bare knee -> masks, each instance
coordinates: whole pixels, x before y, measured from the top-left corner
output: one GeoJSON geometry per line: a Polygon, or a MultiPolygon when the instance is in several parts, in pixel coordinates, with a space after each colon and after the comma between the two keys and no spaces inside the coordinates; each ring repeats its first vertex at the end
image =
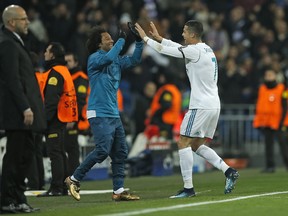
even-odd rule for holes
{"type": "Polygon", "coordinates": [[[203,144],[204,144],[205,140],[204,138],[190,137],[188,137],[180,136],[180,138],[177,144],[178,145],[178,149],[182,149],[184,148],[191,147],[194,152],[197,151],[198,148],[203,144]]]}
{"type": "Polygon", "coordinates": [[[201,143],[193,143],[191,146],[192,149],[195,153],[200,146],[201,145],[204,143],[199,144],[201,143]]]}
{"type": "Polygon", "coordinates": [[[180,136],[179,141],[178,139],[177,145],[179,150],[182,149],[189,147],[190,147],[190,142],[188,137],[180,136]]]}

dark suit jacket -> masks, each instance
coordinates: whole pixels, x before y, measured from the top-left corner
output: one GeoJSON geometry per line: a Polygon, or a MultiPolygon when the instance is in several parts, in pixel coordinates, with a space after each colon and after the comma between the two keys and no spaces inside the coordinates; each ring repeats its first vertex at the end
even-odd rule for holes
{"type": "Polygon", "coordinates": [[[25,48],[14,34],[3,26],[1,27],[0,34],[0,129],[9,130],[16,130],[31,129],[34,131],[43,131],[46,127],[46,121],[43,102],[41,98],[39,86],[35,75],[29,52],[25,48]],[[23,122],[24,118],[23,111],[30,107],[34,114],[34,121],[32,126],[25,126],[23,122]]]}

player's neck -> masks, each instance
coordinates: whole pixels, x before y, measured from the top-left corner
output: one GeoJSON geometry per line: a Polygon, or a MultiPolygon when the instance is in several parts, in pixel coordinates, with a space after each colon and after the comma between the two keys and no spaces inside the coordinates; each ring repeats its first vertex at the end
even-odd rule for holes
{"type": "Polygon", "coordinates": [[[190,41],[190,45],[194,45],[200,43],[202,43],[202,40],[198,39],[193,39],[190,41]]]}

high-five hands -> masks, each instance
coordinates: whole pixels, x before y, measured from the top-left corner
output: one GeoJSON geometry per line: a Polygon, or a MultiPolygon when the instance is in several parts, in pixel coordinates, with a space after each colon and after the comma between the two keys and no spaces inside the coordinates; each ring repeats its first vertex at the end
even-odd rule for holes
{"type": "MultiPolygon", "coordinates": [[[[150,22],[150,26],[152,30],[148,32],[150,33],[150,34],[153,38],[154,39],[159,42],[163,41],[161,40],[164,38],[160,36],[156,27],[153,22],[150,22]]],[[[135,24],[135,28],[138,32],[141,38],[144,39],[144,37],[148,37],[147,36],[145,32],[141,26],[137,23],[135,24]]],[[[146,41],[144,40],[146,43],[147,41],[146,39],[146,41]]]]}
{"type": "Polygon", "coordinates": [[[135,25],[130,22],[128,22],[127,25],[129,29],[135,38],[136,41],[138,42],[142,41],[142,39],[139,34],[137,30],[135,29],[135,25]]]}
{"type": "Polygon", "coordinates": [[[123,38],[125,40],[127,36],[126,32],[120,28],[118,33],[118,37],[121,38],[123,38]]]}
{"type": "Polygon", "coordinates": [[[142,28],[137,22],[135,25],[135,29],[138,31],[139,35],[143,40],[145,36],[146,38],[147,36],[145,32],[142,28]]]}
{"type": "Polygon", "coordinates": [[[159,42],[161,42],[163,38],[163,37],[160,36],[156,27],[152,21],[150,22],[150,26],[152,30],[153,31],[149,31],[150,34],[153,38],[154,39],[159,42]]]}

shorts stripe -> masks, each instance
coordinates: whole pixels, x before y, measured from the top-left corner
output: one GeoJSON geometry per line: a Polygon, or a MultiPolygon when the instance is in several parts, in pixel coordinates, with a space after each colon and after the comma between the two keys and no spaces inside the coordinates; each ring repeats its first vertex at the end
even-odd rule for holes
{"type": "Polygon", "coordinates": [[[186,136],[189,136],[191,132],[193,124],[197,111],[197,109],[192,109],[191,112],[191,114],[188,121],[187,127],[185,133],[186,136]]]}

